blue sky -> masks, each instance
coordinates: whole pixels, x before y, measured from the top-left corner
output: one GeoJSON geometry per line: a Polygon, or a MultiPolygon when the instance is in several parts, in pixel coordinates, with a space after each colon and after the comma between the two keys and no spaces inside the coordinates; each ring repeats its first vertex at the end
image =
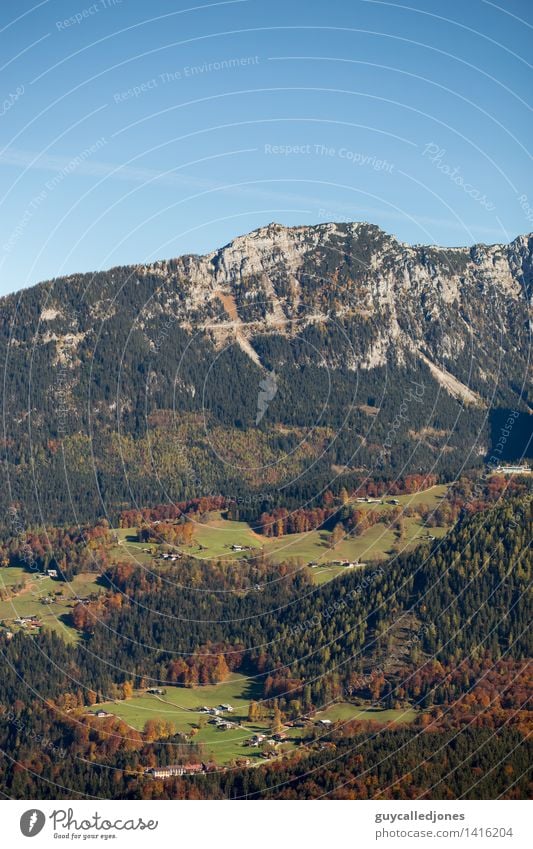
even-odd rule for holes
{"type": "Polygon", "coordinates": [[[40,0],[3,0],[0,9],[2,100],[0,108],[0,294],[55,276],[210,250],[272,220],[291,225],[333,220],[368,220],[408,242],[450,245],[506,241],[533,229],[533,189],[530,164],[533,16],[528,0],[442,2],[419,0],[412,6],[395,2],[242,0],[214,3],[125,0],[40,0]]]}

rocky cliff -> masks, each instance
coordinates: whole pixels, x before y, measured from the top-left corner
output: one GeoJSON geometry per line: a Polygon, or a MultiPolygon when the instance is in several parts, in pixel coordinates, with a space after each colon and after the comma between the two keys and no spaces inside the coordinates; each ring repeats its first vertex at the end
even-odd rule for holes
{"type": "Polygon", "coordinates": [[[123,484],[117,484],[127,454],[130,480],[145,481],[152,475],[172,479],[172,496],[193,490],[191,473],[184,471],[194,458],[196,485],[218,490],[230,484],[255,488],[262,482],[251,468],[278,469],[266,476],[273,487],[313,466],[324,480],[334,467],[356,475],[381,457],[379,473],[393,475],[431,466],[449,476],[484,457],[500,411],[517,407],[531,431],[529,380],[533,236],[520,236],[509,244],[458,248],[406,245],[369,223],[329,224],[288,228],[272,223],[204,256],[192,256],[55,279],[1,300],[0,329],[5,375],[3,399],[7,461],[15,481],[38,455],[38,468],[49,468],[59,447],[78,458],[77,465],[127,502],[123,484]],[[415,383],[424,393],[398,424],[398,413],[415,383]],[[268,386],[269,400],[258,401],[262,386],[268,386]]]}

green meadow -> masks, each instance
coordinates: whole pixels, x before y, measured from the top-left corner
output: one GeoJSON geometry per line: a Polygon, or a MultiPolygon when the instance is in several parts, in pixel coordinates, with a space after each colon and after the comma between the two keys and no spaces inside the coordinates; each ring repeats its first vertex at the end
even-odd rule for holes
{"type": "MultiPolygon", "coordinates": [[[[333,550],[330,546],[330,532],[321,530],[275,538],[266,538],[254,532],[248,524],[225,519],[220,513],[213,513],[208,523],[197,524],[193,543],[182,551],[193,557],[233,562],[249,557],[255,552],[262,551],[276,564],[289,560],[305,566],[313,562],[319,564],[309,570],[315,584],[323,584],[345,571],[346,567],[334,564],[336,560],[358,561],[362,563],[375,562],[415,546],[428,538],[428,533],[437,538],[444,536],[448,528],[441,527],[426,529],[416,518],[408,517],[404,520],[404,534],[401,538],[384,524],[378,523],[357,537],[346,537],[333,550]],[[242,552],[231,551],[231,545],[241,545],[249,550],[242,552]]],[[[12,628],[14,619],[26,616],[38,616],[43,626],[60,634],[68,641],[75,641],[79,636],[68,624],[68,615],[78,598],[100,590],[96,582],[98,576],[94,574],[78,574],[70,584],[37,575],[18,567],[0,568],[0,621],[12,628]],[[41,599],[49,595],[54,598],[53,605],[42,604],[41,599]]],[[[153,558],[154,545],[136,541],[136,528],[116,530],[117,543],[110,551],[110,559],[129,560],[147,568],[163,571],[172,564],[153,558]]],[[[421,503],[435,508],[447,492],[447,486],[439,485],[422,492],[398,496],[397,501],[404,507],[421,503]]],[[[380,503],[356,502],[359,509],[378,511],[390,509],[389,498],[385,496],[380,503]]]]}
{"type": "Polygon", "coordinates": [[[37,573],[29,572],[20,567],[5,567],[0,570],[0,589],[4,597],[0,604],[0,621],[9,628],[14,628],[14,619],[30,616],[37,616],[43,627],[56,632],[68,642],[75,642],[80,636],[68,623],[68,615],[77,602],[77,599],[102,590],[96,583],[98,575],[90,573],[76,575],[71,583],[59,581],[46,576],[40,578],[37,573]],[[44,604],[41,600],[50,596],[54,599],[52,604],[44,604]],[[19,584],[24,586],[21,590],[13,595],[11,590],[19,584]]]}
{"type": "Polygon", "coordinates": [[[261,700],[261,685],[243,675],[235,674],[229,680],[216,685],[199,686],[192,688],[170,686],[160,687],[166,692],[162,695],[155,695],[144,692],[134,694],[131,699],[100,704],[87,710],[102,709],[117,716],[133,728],[141,731],[148,719],[158,719],[172,722],[177,731],[192,736],[191,741],[205,745],[210,758],[219,763],[225,763],[240,757],[246,757],[257,760],[261,757],[261,748],[243,747],[244,741],[256,733],[268,734],[270,730],[270,719],[251,724],[247,719],[250,700],[261,700]],[[210,717],[199,710],[202,706],[215,707],[223,703],[231,704],[234,709],[233,713],[224,713],[223,717],[236,725],[233,729],[222,730],[208,723],[210,717]]]}
{"type": "MultiPolygon", "coordinates": [[[[346,567],[333,564],[337,560],[357,561],[364,563],[379,561],[402,551],[411,549],[431,536],[439,538],[445,535],[448,529],[443,527],[427,529],[417,518],[404,517],[404,534],[401,538],[384,524],[378,523],[357,537],[347,537],[339,542],[333,550],[330,546],[331,532],[323,530],[318,530],[276,538],[268,538],[254,532],[247,523],[225,519],[222,513],[213,513],[209,522],[196,524],[193,543],[189,546],[180,548],[183,553],[201,559],[233,562],[248,558],[261,550],[276,564],[292,560],[304,566],[314,562],[319,565],[311,570],[313,581],[318,584],[325,583],[343,572],[346,567]],[[232,551],[232,545],[244,546],[246,551],[232,551]]],[[[152,544],[136,542],[136,528],[117,530],[118,542],[110,554],[118,559],[130,559],[140,565],[161,570],[168,568],[166,561],[157,560],[143,549],[156,549],[152,544]]],[[[405,507],[422,504],[435,508],[446,494],[448,485],[438,485],[421,492],[397,496],[398,505],[390,504],[391,498],[385,495],[380,502],[353,502],[359,509],[380,512],[399,506],[405,507]]]]}
{"type": "Polygon", "coordinates": [[[199,709],[204,706],[212,708],[222,703],[229,703],[235,708],[230,720],[241,721],[247,718],[250,701],[261,699],[261,686],[243,675],[235,674],[229,680],[216,685],[199,686],[192,688],[188,687],[170,686],[160,687],[166,691],[164,695],[155,695],[144,692],[134,695],[130,700],[105,703],[97,706],[122,718],[133,727],[142,730],[147,719],[160,718],[174,722],[178,730],[186,730],[196,723],[202,715],[199,709]]]}
{"type": "MultiPolygon", "coordinates": [[[[136,693],[128,700],[103,703],[86,709],[88,713],[101,709],[120,718],[133,728],[142,731],[148,719],[171,721],[177,731],[187,735],[192,742],[204,744],[208,756],[222,765],[243,756],[257,762],[261,757],[261,749],[242,745],[254,734],[271,734],[271,721],[268,717],[253,723],[247,721],[250,700],[261,701],[261,686],[243,675],[234,674],[231,679],[220,684],[187,688],[172,686],[162,687],[164,694],[155,696],[144,691],[136,693]],[[234,709],[233,713],[224,713],[223,717],[236,724],[234,728],[223,731],[207,721],[211,718],[200,711],[201,706],[216,707],[223,703],[231,704],[234,709]]],[[[317,725],[319,720],[326,719],[336,722],[345,722],[352,720],[371,721],[382,724],[412,722],[418,714],[414,709],[383,710],[373,707],[361,707],[346,702],[334,704],[319,712],[301,728],[286,728],[287,740],[278,748],[279,752],[286,751],[298,743],[302,738],[320,736],[326,730],[317,725]]]]}
{"type": "Polygon", "coordinates": [[[400,723],[412,723],[417,716],[417,711],[412,708],[398,709],[383,709],[372,707],[358,707],[350,703],[336,703],[324,710],[317,713],[314,717],[315,721],[326,719],[332,722],[345,722],[353,720],[366,721],[370,721],[381,724],[400,723]]]}

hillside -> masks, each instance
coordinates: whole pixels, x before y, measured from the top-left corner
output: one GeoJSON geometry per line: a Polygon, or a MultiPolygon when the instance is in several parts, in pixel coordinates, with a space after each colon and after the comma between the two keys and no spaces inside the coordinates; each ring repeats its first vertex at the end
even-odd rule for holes
{"type": "MultiPolygon", "coordinates": [[[[284,730],[274,767],[282,770],[284,786],[303,781],[299,797],[314,793],[304,781],[310,770],[345,769],[359,782],[354,797],[366,798],[389,786],[392,771],[415,795],[427,791],[453,798],[468,790],[464,760],[477,781],[488,771],[484,792],[490,798],[504,792],[503,770],[490,767],[514,751],[516,776],[528,770],[521,744],[532,728],[527,696],[530,688],[531,556],[531,497],[528,493],[461,520],[445,540],[388,561],[383,568],[348,573],[324,586],[312,587],[304,574],[285,569],[282,580],[272,580],[271,568],[259,559],[252,568],[231,572],[212,564],[202,572],[202,592],[198,592],[199,564],[188,563],[162,575],[124,564],[107,569],[104,591],[85,604],[80,601],[71,615],[81,639],[67,643],[46,628],[34,635],[0,633],[6,671],[0,682],[0,706],[8,717],[0,726],[0,745],[9,753],[1,784],[2,792],[19,799],[54,792],[59,769],[64,798],[93,792],[95,783],[109,795],[164,798],[181,788],[174,781],[156,784],[143,771],[148,766],[214,756],[222,765],[246,757],[252,767],[260,754],[245,745],[252,732],[272,732],[277,711],[284,730]],[[232,729],[217,729],[205,716],[210,707],[230,701],[232,729]],[[448,767],[456,756],[461,775],[451,779],[448,767]],[[453,733],[454,743],[446,760],[439,754],[453,733]],[[33,741],[34,728],[49,741],[46,747],[33,741]],[[351,754],[366,750],[364,770],[351,754]],[[392,759],[381,771],[381,750],[392,759]],[[425,752],[439,755],[427,766],[425,752]],[[317,726],[325,715],[333,726],[317,726]],[[32,763],[32,769],[20,770],[19,763],[32,763]],[[364,778],[370,770],[374,777],[368,786],[364,778]]],[[[268,763],[243,773],[232,769],[198,781],[206,796],[217,798],[221,785],[248,781],[252,796],[276,784],[268,763]]],[[[520,786],[520,798],[529,792],[525,783],[520,786]]],[[[321,786],[334,790],[340,781],[321,786]]]]}
{"type": "Polygon", "coordinates": [[[220,491],[254,499],[273,498],[298,503],[327,486],[352,485],[367,476],[388,478],[429,469],[450,480],[464,466],[479,465],[497,439],[509,408],[521,411],[504,446],[508,458],[520,458],[531,435],[531,400],[527,392],[533,262],[533,236],[520,236],[509,244],[448,249],[404,245],[372,224],[352,223],[287,228],[271,223],[212,253],[59,278],[0,300],[0,333],[5,377],[3,404],[8,485],[2,500],[23,504],[27,521],[72,519],[71,497],[79,518],[92,519],[106,512],[111,516],[132,502],[145,504],[220,491]]]}

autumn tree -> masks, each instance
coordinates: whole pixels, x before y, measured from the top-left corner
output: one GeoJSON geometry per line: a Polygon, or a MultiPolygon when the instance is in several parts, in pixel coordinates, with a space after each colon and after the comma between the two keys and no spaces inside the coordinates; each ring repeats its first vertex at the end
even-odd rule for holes
{"type": "Polygon", "coordinates": [[[274,734],[278,734],[282,731],[283,725],[281,712],[278,706],[276,705],[273,712],[272,733],[274,734]]]}
{"type": "Polygon", "coordinates": [[[343,527],[341,523],[338,523],[334,528],[331,534],[329,542],[329,547],[334,550],[343,539],[345,535],[343,527]]]}
{"type": "Polygon", "coordinates": [[[122,698],[127,699],[131,698],[133,694],[133,685],[131,681],[127,681],[122,684],[122,698]]]}

